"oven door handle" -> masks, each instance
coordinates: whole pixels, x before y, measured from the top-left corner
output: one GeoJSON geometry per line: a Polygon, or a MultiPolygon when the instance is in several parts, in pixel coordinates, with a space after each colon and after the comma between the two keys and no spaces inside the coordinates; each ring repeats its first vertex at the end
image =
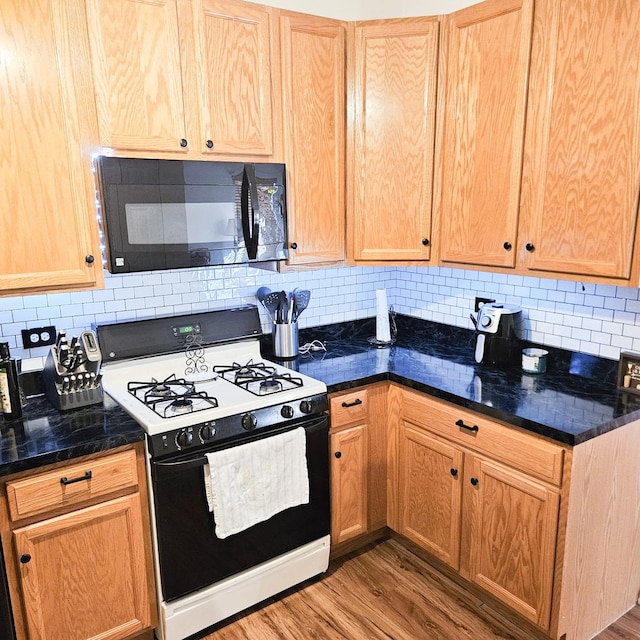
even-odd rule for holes
{"type": "Polygon", "coordinates": [[[156,468],[165,469],[175,469],[186,470],[201,467],[207,464],[208,460],[206,456],[197,457],[199,458],[173,462],[164,462],[156,461],[152,463],[156,468]]]}

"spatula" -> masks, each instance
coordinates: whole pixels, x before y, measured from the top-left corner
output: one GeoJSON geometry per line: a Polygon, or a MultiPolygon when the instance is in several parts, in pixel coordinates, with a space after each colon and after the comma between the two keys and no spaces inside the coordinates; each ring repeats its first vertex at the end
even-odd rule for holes
{"type": "Polygon", "coordinates": [[[296,322],[303,311],[307,308],[310,298],[311,294],[309,290],[294,290],[294,298],[293,302],[294,306],[292,322],[296,322]]]}

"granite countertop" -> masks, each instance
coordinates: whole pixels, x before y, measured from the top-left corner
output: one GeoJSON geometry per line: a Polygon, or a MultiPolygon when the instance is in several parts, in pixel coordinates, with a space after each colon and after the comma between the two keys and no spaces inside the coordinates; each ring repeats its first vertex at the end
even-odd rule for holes
{"type": "MultiPolygon", "coordinates": [[[[473,331],[425,321],[405,316],[397,316],[398,338],[393,347],[377,348],[367,340],[375,334],[375,318],[301,330],[300,344],[314,340],[325,342],[327,349],[280,363],[327,383],[330,393],[380,381],[389,380],[573,446],[640,418],[640,396],[622,392],[616,388],[617,361],[549,348],[547,372],[540,375],[525,374],[518,369],[503,370],[477,365],[473,359],[475,335],[473,331]]],[[[0,476],[7,475],[144,440],[143,429],[107,396],[103,403],[64,412],[56,410],[43,394],[28,398],[21,420],[0,422],[0,476]]],[[[273,359],[268,336],[263,336],[263,356],[273,359]]]]}
{"type": "Polygon", "coordinates": [[[110,449],[144,440],[144,430],[106,395],[103,403],[63,412],[58,411],[43,395],[28,398],[23,410],[22,420],[4,421],[0,418],[0,476],[6,475],[110,449]]]}
{"type": "MultiPolygon", "coordinates": [[[[616,386],[618,362],[583,354],[545,347],[549,352],[546,374],[525,374],[518,368],[504,370],[475,364],[474,357],[475,331],[398,315],[398,337],[394,347],[378,348],[369,344],[368,338],[375,335],[375,319],[301,330],[300,345],[317,339],[326,343],[327,353],[319,351],[281,363],[326,383],[330,393],[383,380],[390,380],[569,445],[576,445],[640,418],[640,396],[619,391],[616,386]]],[[[268,358],[269,345],[267,340],[263,348],[268,358]]]]}

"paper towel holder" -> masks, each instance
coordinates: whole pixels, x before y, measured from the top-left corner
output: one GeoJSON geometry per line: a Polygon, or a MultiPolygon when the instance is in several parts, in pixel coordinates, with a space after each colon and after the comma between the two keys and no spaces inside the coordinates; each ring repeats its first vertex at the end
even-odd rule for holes
{"type": "Polygon", "coordinates": [[[397,334],[397,327],[395,319],[396,314],[393,305],[389,307],[389,313],[390,329],[391,337],[389,341],[383,341],[378,339],[374,336],[369,338],[368,342],[378,348],[382,348],[392,346],[396,342],[397,334]]]}

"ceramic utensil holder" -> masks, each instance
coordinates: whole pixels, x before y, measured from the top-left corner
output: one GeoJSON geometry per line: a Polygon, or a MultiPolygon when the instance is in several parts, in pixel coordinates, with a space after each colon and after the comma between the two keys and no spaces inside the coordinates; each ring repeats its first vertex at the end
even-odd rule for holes
{"type": "Polygon", "coordinates": [[[273,351],[276,358],[288,359],[297,357],[299,352],[298,324],[294,322],[292,323],[274,323],[273,328],[273,351]]]}

